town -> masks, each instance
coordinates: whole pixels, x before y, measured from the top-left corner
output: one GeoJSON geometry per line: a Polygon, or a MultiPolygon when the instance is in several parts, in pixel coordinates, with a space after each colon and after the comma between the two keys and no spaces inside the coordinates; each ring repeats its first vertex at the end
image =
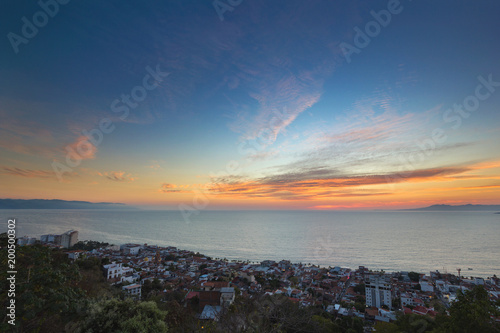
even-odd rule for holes
{"type": "MultiPolygon", "coordinates": [[[[396,320],[396,312],[434,317],[439,313],[445,314],[457,297],[457,290],[467,291],[478,285],[485,287],[491,301],[497,302],[500,298],[500,280],[495,275],[488,278],[474,277],[464,278],[459,268],[458,275],[436,271],[425,274],[413,272],[396,272],[372,271],[362,265],[355,269],[339,267],[321,267],[309,264],[295,263],[285,260],[278,261],[265,260],[260,263],[211,257],[170,246],[164,247],[154,245],[129,243],[121,245],[96,246],[91,250],[70,250],[66,252],[71,260],[94,257],[108,263],[102,266],[103,273],[108,283],[121,289],[125,295],[139,300],[145,298],[152,291],[164,296],[175,291],[182,292],[184,306],[195,302],[199,311],[198,318],[202,320],[217,320],[222,311],[233,303],[236,296],[251,297],[258,295],[282,295],[302,307],[321,306],[327,312],[337,316],[357,317],[370,322],[380,321],[387,322],[396,320]]],[[[40,242],[48,246],[68,248],[74,247],[78,240],[78,232],[71,230],[61,235],[42,235],[39,241],[31,237],[18,238],[18,245],[28,245],[40,242]]]]}

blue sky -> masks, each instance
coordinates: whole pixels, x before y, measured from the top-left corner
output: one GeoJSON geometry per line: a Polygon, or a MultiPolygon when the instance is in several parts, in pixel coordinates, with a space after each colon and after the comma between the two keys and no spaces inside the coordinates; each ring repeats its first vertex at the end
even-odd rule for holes
{"type": "Polygon", "coordinates": [[[438,202],[460,203],[464,202],[493,203],[498,197],[499,92],[493,92],[472,114],[458,123],[444,120],[445,111],[474,93],[480,76],[500,82],[499,5],[496,1],[339,1],[242,1],[220,18],[211,1],[150,1],[143,3],[120,1],[58,4],[58,9],[28,42],[13,47],[8,33],[23,37],[23,17],[30,21],[42,10],[39,4],[5,1],[0,15],[4,34],[0,66],[0,177],[5,185],[2,197],[115,201],[172,208],[183,202],[191,202],[194,191],[202,191],[210,200],[212,208],[283,208],[412,206],[438,202]],[[169,73],[157,84],[123,121],[110,105],[142,84],[148,67],[169,73]],[[356,26],[363,31],[374,18],[371,13],[387,10],[389,5],[399,10],[371,41],[347,62],[341,47],[344,42],[355,46],[356,26]],[[108,117],[116,128],[73,167],[66,164],[67,148],[86,140],[81,131],[99,128],[99,122],[108,117]],[[447,136],[409,170],[401,160],[419,149],[416,143],[428,141],[437,127],[447,136]],[[58,178],[53,170],[54,161],[72,169],[58,178]],[[401,180],[393,183],[379,180],[396,176],[401,180]]]}

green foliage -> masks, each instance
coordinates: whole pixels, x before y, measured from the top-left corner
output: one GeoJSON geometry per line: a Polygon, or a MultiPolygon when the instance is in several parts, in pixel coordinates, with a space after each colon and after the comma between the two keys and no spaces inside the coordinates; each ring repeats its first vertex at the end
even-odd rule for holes
{"type": "Polygon", "coordinates": [[[71,327],[71,331],[78,333],[111,333],[115,332],[128,333],[149,333],[158,333],[168,332],[165,320],[168,312],[159,310],[155,302],[137,302],[128,298],[124,300],[113,299],[100,301],[91,303],[81,321],[77,322],[71,327]]]}
{"type": "MultiPolygon", "coordinates": [[[[229,308],[224,308],[220,321],[199,321],[195,314],[200,311],[199,300],[196,296],[185,306],[181,306],[186,292],[176,291],[161,293],[165,286],[158,279],[144,281],[143,295],[149,302],[140,302],[129,299],[118,300],[121,290],[110,286],[103,275],[101,268],[104,260],[92,257],[82,258],[72,263],[63,251],[36,245],[17,248],[16,266],[18,270],[16,277],[16,326],[14,331],[23,332],[166,332],[169,325],[171,332],[195,332],[199,331],[226,332],[363,332],[363,321],[356,317],[341,317],[337,319],[318,306],[302,307],[284,295],[243,297],[239,295],[229,308]]],[[[428,316],[408,315],[399,314],[394,323],[376,323],[377,332],[431,332],[438,333],[471,332],[500,333],[500,326],[492,319],[499,316],[498,305],[489,300],[487,292],[481,285],[464,293],[459,292],[457,300],[449,310],[451,316],[439,315],[434,319],[428,316]]],[[[0,298],[2,306],[6,306],[8,288],[6,270],[0,272],[0,298]]],[[[273,275],[264,276],[260,275],[255,278],[266,288],[278,288],[282,283],[273,275]]],[[[360,311],[364,311],[364,297],[356,296],[354,306],[360,311]]],[[[1,259],[0,265],[7,267],[6,249],[0,249],[1,259]]],[[[437,299],[430,302],[441,314],[446,311],[437,299]]],[[[7,331],[12,328],[4,321],[0,326],[0,331],[7,331]]],[[[358,292],[364,292],[364,285],[357,285],[358,292]]],[[[293,276],[289,281],[298,283],[293,276]]],[[[345,307],[353,306],[340,302],[345,307]]]]}
{"type": "Polygon", "coordinates": [[[89,240],[84,240],[86,241],[80,241],[73,245],[70,249],[71,250],[79,250],[90,251],[95,249],[104,248],[110,245],[109,243],[89,240]]]}
{"type": "Polygon", "coordinates": [[[317,307],[302,307],[297,303],[290,301],[286,296],[280,295],[272,296],[258,296],[254,298],[238,298],[228,311],[224,313],[218,322],[217,327],[212,328],[212,332],[326,332],[363,332],[363,323],[362,319],[349,317],[336,320],[329,314],[317,307]]]}
{"type": "Polygon", "coordinates": [[[273,290],[277,289],[281,286],[281,282],[277,278],[273,276],[270,280],[266,280],[266,282],[263,287],[263,288],[267,288],[268,287],[272,289],[273,290]]]}
{"type": "Polygon", "coordinates": [[[359,302],[355,302],[354,306],[358,312],[364,313],[366,307],[364,301],[363,303],[359,302]]]}
{"type": "Polygon", "coordinates": [[[399,297],[395,298],[393,298],[391,304],[392,304],[392,308],[393,310],[396,309],[400,309],[401,307],[401,298],[399,297]]]}
{"type": "Polygon", "coordinates": [[[399,328],[395,323],[381,322],[377,322],[374,328],[375,328],[377,333],[398,333],[402,332],[399,328]]]}
{"type": "Polygon", "coordinates": [[[290,277],[289,279],[293,286],[296,286],[298,283],[298,278],[295,276],[290,277]]]}
{"type": "MultiPolygon", "coordinates": [[[[0,233],[0,248],[2,248],[7,247],[8,243],[8,236],[7,232],[3,232],[5,233],[0,233]]],[[[16,238],[16,242],[17,244],[17,240],[16,238]]]]}
{"type": "Polygon", "coordinates": [[[365,286],[365,284],[359,284],[354,287],[353,288],[354,291],[359,294],[364,295],[365,295],[366,291],[365,286]]]}
{"type": "MultiPolygon", "coordinates": [[[[78,286],[81,276],[77,266],[70,263],[66,255],[61,251],[35,245],[18,247],[16,254],[16,267],[17,267],[15,296],[16,306],[16,330],[22,332],[32,331],[45,332],[51,332],[60,331],[66,321],[72,318],[84,304],[84,293],[78,286]]],[[[6,306],[8,288],[6,271],[2,270],[0,274],[0,298],[2,302],[2,306],[6,306]]],[[[1,267],[7,267],[7,260],[6,249],[1,249],[1,267]]],[[[0,331],[5,331],[10,325],[4,322],[0,324],[0,331]]]]}
{"type": "Polygon", "coordinates": [[[500,332],[500,327],[491,317],[496,317],[500,315],[498,310],[493,303],[489,300],[487,291],[481,286],[476,286],[471,290],[463,293],[459,290],[457,297],[457,301],[453,303],[449,311],[451,316],[444,322],[442,332],[482,332],[486,333],[493,332],[500,332]]]}
{"type": "Polygon", "coordinates": [[[150,295],[155,295],[157,294],[164,289],[164,285],[163,284],[159,279],[156,278],[152,280],[154,281],[149,280],[145,280],[142,286],[142,290],[141,291],[143,298],[147,299],[150,295]]]}
{"type": "Polygon", "coordinates": [[[450,309],[450,316],[439,315],[434,319],[428,316],[421,316],[414,314],[406,315],[400,314],[394,323],[377,323],[375,326],[377,332],[390,333],[397,332],[420,333],[424,332],[445,333],[473,333],[477,332],[486,333],[496,333],[500,332],[500,327],[491,318],[499,315],[498,311],[493,303],[488,298],[488,294],[482,286],[478,286],[473,289],[464,293],[459,292],[456,302],[453,303],[450,309]]]}
{"type": "Polygon", "coordinates": [[[414,271],[410,272],[409,271],[408,275],[411,281],[414,282],[419,282],[420,278],[420,274],[416,272],[412,272],[414,271]]]}
{"type": "Polygon", "coordinates": [[[81,279],[78,284],[79,287],[84,290],[87,296],[92,298],[99,297],[110,297],[117,293],[113,291],[113,289],[106,280],[101,269],[103,260],[95,257],[89,257],[87,258],[79,259],[75,262],[80,269],[81,279]]]}
{"type": "Polygon", "coordinates": [[[414,333],[428,332],[432,330],[436,327],[434,320],[429,316],[425,316],[413,314],[404,315],[401,313],[398,317],[395,323],[399,329],[403,332],[414,333]]]}

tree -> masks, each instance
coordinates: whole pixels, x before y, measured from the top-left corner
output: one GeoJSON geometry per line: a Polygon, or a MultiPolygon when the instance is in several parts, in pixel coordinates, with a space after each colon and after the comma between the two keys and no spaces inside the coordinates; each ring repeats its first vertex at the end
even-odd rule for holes
{"type": "Polygon", "coordinates": [[[412,272],[414,271],[410,272],[409,271],[408,275],[411,281],[414,282],[419,282],[420,278],[420,274],[416,272],[412,272]]]}
{"type": "Polygon", "coordinates": [[[400,332],[417,333],[428,332],[435,328],[435,324],[433,319],[429,316],[425,316],[413,314],[404,315],[404,314],[400,312],[395,323],[399,329],[400,332]]]}
{"type": "MultiPolygon", "coordinates": [[[[66,254],[59,250],[54,250],[38,245],[17,247],[16,267],[23,267],[16,273],[16,288],[15,292],[16,310],[16,329],[20,332],[36,331],[41,332],[52,332],[61,331],[65,323],[76,314],[84,304],[83,300],[85,295],[78,285],[81,278],[77,265],[72,265],[66,254]]],[[[6,271],[2,270],[0,274],[0,299],[3,306],[7,306],[7,293],[9,289],[6,271]]],[[[7,249],[2,249],[0,256],[0,263],[2,267],[7,267],[7,249]]],[[[11,326],[4,322],[0,326],[0,331],[6,331],[11,326]]]]}
{"type": "Polygon", "coordinates": [[[353,290],[357,293],[363,295],[365,295],[366,290],[365,289],[365,284],[361,283],[363,284],[359,284],[353,287],[353,290]]]}
{"type": "Polygon", "coordinates": [[[392,302],[392,308],[395,309],[399,309],[401,306],[401,298],[399,297],[395,298],[393,298],[391,304],[392,302]]]}
{"type": "Polygon", "coordinates": [[[158,332],[163,333],[168,331],[165,319],[168,313],[159,309],[155,302],[137,302],[128,298],[122,301],[117,299],[103,300],[91,303],[86,312],[84,317],[78,322],[68,327],[70,331],[78,333],[84,333],[88,332],[97,333],[117,332],[130,333],[134,332],[147,333],[149,332],[154,333],[158,332]]]}
{"type": "Polygon", "coordinates": [[[80,241],[73,245],[70,249],[71,250],[80,250],[89,251],[100,248],[104,248],[110,245],[106,242],[101,242],[89,240],[84,240],[86,241],[80,241]]]}
{"type": "Polygon", "coordinates": [[[365,303],[356,302],[354,303],[354,307],[355,307],[357,311],[364,313],[366,306],[365,308],[365,303]]]}
{"type": "Polygon", "coordinates": [[[473,287],[473,289],[464,293],[458,290],[457,301],[453,303],[450,309],[450,316],[447,324],[446,322],[443,332],[482,332],[486,333],[491,332],[500,332],[500,327],[492,318],[499,316],[499,312],[493,303],[489,299],[487,291],[481,285],[473,287]]]}
{"type": "Polygon", "coordinates": [[[401,331],[398,326],[394,323],[390,323],[380,321],[376,323],[374,328],[375,328],[377,333],[400,333],[401,331]]]}

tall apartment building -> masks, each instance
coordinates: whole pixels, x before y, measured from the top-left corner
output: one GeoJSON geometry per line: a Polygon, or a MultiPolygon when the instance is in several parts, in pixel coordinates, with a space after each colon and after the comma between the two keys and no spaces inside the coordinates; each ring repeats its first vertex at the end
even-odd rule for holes
{"type": "Polygon", "coordinates": [[[392,303],[392,295],[391,291],[392,287],[390,276],[382,275],[372,275],[368,277],[365,283],[366,299],[366,305],[369,307],[375,307],[379,308],[384,304],[391,309],[392,303]]]}
{"type": "Polygon", "coordinates": [[[78,231],[72,230],[70,230],[60,235],[50,234],[41,236],[40,239],[42,243],[50,243],[55,245],[59,245],[65,248],[69,248],[78,242],[78,231]]]}
{"type": "Polygon", "coordinates": [[[70,230],[61,235],[61,245],[66,248],[70,248],[71,247],[78,242],[78,231],[70,230]]]}
{"type": "Polygon", "coordinates": [[[52,234],[48,234],[46,235],[42,235],[40,238],[41,242],[44,243],[49,243],[57,245],[61,245],[61,235],[52,234]]]}

